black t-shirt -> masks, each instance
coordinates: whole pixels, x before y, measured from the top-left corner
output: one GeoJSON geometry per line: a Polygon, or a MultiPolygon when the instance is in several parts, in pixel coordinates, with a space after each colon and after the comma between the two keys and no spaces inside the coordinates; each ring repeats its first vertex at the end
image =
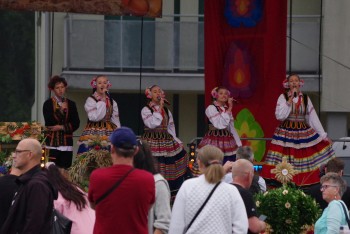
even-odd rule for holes
{"type": "MultiPolygon", "coordinates": [[[[246,208],[246,211],[248,219],[251,217],[258,217],[257,211],[256,210],[256,206],[252,195],[250,191],[244,188],[237,184],[232,184],[235,186],[236,186],[242,198],[246,208]]],[[[248,234],[253,234],[253,233],[248,230],[248,234]]]]}

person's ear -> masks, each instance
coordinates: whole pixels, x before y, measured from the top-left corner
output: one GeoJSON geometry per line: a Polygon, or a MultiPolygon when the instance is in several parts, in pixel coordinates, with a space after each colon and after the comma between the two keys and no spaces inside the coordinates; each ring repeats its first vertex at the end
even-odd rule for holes
{"type": "Polygon", "coordinates": [[[138,153],[140,149],[139,146],[136,146],[134,154],[134,156],[138,153]]]}
{"type": "Polygon", "coordinates": [[[110,150],[111,154],[115,153],[115,150],[114,145],[111,145],[111,146],[110,150]]]}

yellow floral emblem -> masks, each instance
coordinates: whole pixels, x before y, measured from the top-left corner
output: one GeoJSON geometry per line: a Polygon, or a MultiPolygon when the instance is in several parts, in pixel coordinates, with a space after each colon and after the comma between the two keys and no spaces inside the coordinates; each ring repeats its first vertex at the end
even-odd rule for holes
{"type": "Polygon", "coordinates": [[[283,184],[286,184],[292,180],[294,175],[298,173],[294,170],[294,168],[291,164],[287,162],[287,158],[283,156],[282,161],[282,162],[276,165],[275,169],[273,169],[272,168],[271,173],[275,174],[275,178],[283,184]]]}

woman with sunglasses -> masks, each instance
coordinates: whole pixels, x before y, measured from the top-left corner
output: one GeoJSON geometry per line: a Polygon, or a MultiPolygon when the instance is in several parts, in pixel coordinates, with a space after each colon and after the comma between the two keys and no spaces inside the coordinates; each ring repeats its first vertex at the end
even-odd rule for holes
{"type": "Polygon", "coordinates": [[[338,234],[341,226],[342,226],[348,229],[347,225],[347,220],[349,213],[345,203],[340,199],[347,188],[346,183],[339,174],[331,172],[321,177],[321,187],[322,197],[328,204],[327,208],[323,211],[322,215],[315,224],[315,234],[338,234]]]}

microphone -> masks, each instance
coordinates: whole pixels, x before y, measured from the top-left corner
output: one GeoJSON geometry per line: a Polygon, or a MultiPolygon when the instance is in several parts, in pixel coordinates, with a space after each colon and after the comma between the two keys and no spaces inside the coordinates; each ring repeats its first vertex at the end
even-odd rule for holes
{"type": "Polygon", "coordinates": [[[161,98],[159,95],[157,98],[159,101],[162,100],[163,100],[165,104],[170,105],[170,102],[166,99],[165,98],[161,98]]]}
{"type": "Polygon", "coordinates": [[[297,96],[297,93],[295,91],[294,93],[294,98],[298,97],[297,96]]]}
{"type": "Polygon", "coordinates": [[[110,93],[107,91],[105,91],[105,93],[110,99],[110,93]]]}

